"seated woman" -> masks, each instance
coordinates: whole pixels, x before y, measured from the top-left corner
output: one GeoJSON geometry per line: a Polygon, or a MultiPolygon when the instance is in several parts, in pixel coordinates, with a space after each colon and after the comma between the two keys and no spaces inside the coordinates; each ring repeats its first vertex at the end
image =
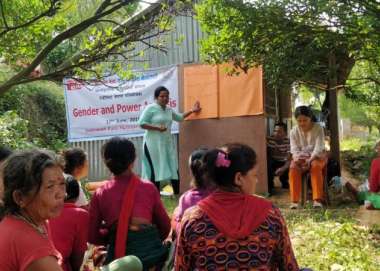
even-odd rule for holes
{"type": "Polygon", "coordinates": [[[185,211],[189,208],[197,204],[201,200],[208,196],[213,190],[213,185],[210,184],[205,180],[202,168],[202,160],[207,151],[208,150],[204,148],[200,148],[192,152],[189,158],[189,165],[192,176],[192,180],[191,183],[192,189],[189,190],[182,195],[179,200],[179,204],[173,214],[172,223],[172,228],[175,232],[177,237],[179,232],[179,228],[182,217],[185,211]]]}
{"type": "Polygon", "coordinates": [[[107,141],[102,148],[102,154],[105,164],[113,175],[113,178],[97,189],[90,203],[89,242],[98,245],[109,245],[107,258],[107,262],[120,258],[126,255],[135,255],[141,260],[145,269],[157,266],[163,263],[167,255],[167,249],[161,242],[167,237],[170,230],[170,220],[162,204],[159,193],[154,184],[149,181],[144,181],[134,174],[132,169],[136,155],[133,143],[124,138],[114,137],[107,141]],[[107,238],[101,233],[105,227],[108,231],[107,238]]]}
{"type": "Polygon", "coordinates": [[[3,169],[2,176],[4,183],[4,199],[5,217],[0,223],[0,271],[7,271],[23,270],[28,271],[63,271],[57,262],[61,259],[60,254],[55,248],[52,242],[47,220],[58,216],[63,208],[65,193],[65,184],[62,171],[59,162],[52,154],[43,151],[33,150],[14,154],[7,159],[3,169]]]}
{"type": "Polygon", "coordinates": [[[323,170],[326,165],[324,135],[323,128],[315,122],[315,117],[309,107],[305,106],[298,106],[295,111],[295,117],[297,121],[297,125],[290,131],[290,151],[292,155],[292,159],[289,172],[290,192],[291,204],[290,209],[297,209],[300,198],[302,181],[302,176],[306,171],[310,171],[312,188],[313,202],[313,207],[319,208],[323,207],[322,203],[324,196],[324,191],[323,170]]]}
{"type": "Polygon", "coordinates": [[[64,173],[71,175],[78,181],[79,185],[79,196],[74,204],[79,207],[88,207],[88,201],[86,196],[80,183],[81,179],[88,177],[88,163],[87,156],[83,149],[79,148],[70,148],[65,150],[64,150],[62,155],[64,160],[64,173]]]}
{"type": "Polygon", "coordinates": [[[177,242],[175,261],[175,270],[291,270],[295,271],[299,270],[298,265],[294,256],[285,222],[279,211],[267,200],[254,196],[257,179],[256,155],[253,149],[248,146],[240,144],[229,144],[222,149],[214,149],[207,152],[204,157],[205,171],[210,179],[216,184],[216,190],[196,205],[185,212],[181,222],[180,232],[177,242]]]}
{"type": "Polygon", "coordinates": [[[361,203],[365,203],[367,209],[380,209],[380,139],[375,145],[375,150],[377,153],[377,157],[372,160],[370,170],[369,187],[365,187],[360,191],[354,187],[351,183],[347,182],[343,183],[349,191],[353,193],[356,199],[361,203]]]}
{"type": "Polygon", "coordinates": [[[64,208],[60,215],[56,218],[49,220],[49,222],[51,229],[53,242],[56,248],[61,254],[63,258],[61,265],[64,271],[79,271],[82,264],[84,254],[87,248],[88,225],[89,219],[89,215],[87,211],[82,208],[76,206],[75,203],[79,195],[80,187],[78,181],[68,174],[65,179],[66,190],[66,194],[64,208]]]}

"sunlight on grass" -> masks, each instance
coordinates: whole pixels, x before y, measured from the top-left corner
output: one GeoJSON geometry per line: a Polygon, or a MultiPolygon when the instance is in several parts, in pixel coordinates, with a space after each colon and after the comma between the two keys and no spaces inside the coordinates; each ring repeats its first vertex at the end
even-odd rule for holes
{"type": "Polygon", "coordinates": [[[356,151],[354,152],[360,151],[360,150],[363,146],[367,146],[373,147],[376,141],[376,138],[374,138],[370,137],[366,139],[357,138],[351,137],[353,138],[346,138],[341,141],[340,144],[341,151],[356,151]]]}
{"type": "Polygon", "coordinates": [[[374,232],[367,228],[359,225],[353,218],[355,209],[343,209],[316,211],[311,209],[298,212],[284,212],[296,257],[300,266],[312,268],[314,270],[332,270],[336,271],[345,270],[362,270],[371,271],[380,270],[380,248],[378,239],[379,237],[378,232],[374,232]]]}
{"type": "Polygon", "coordinates": [[[178,204],[178,197],[176,196],[172,196],[168,197],[166,196],[161,196],[161,199],[170,217],[171,217],[172,214],[175,208],[178,204]]]}
{"type": "Polygon", "coordinates": [[[349,138],[341,141],[341,146],[340,144],[341,150],[342,151],[346,151],[350,150],[355,151],[359,151],[361,147],[365,144],[365,141],[359,138],[349,138]]]}
{"type": "MultiPolygon", "coordinates": [[[[380,270],[380,227],[376,229],[371,229],[360,226],[354,218],[356,208],[348,208],[330,209],[318,211],[311,208],[296,211],[287,209],[281,209],[287,223],[296,257],[300,267],[307,267],[317,271],[371,271],[380,270]]],[[[178,203],[178,197],[162,197],[163,202],[170,216],[178,203]]]]}

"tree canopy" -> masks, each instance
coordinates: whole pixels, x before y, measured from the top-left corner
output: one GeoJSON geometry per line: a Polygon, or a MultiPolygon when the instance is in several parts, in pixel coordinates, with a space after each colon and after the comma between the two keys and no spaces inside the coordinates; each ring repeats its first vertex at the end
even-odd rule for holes
{"type": "Polygon", "coordinates": [[[372,131],[372,127],[376,127],[380,133],[380,106],[372,106],[364,105],[353,100],[349,99],[344,96],[341,96],[339,105],[340,111],[342,118],[346,118],[351,120],[356,125],[368,127],[370,131],[372,131]]]}
{"type": "Polygon", "coordinates": [[[380,106],[380,69],[377,69],[376,66],[367,61],[359,61],[354,67],[352,71],[348,80],[347,85],[345,89],[345,95],[352,100],[356,101],[357,103],[364,104],[368,106],[380,106]]]}
{"type": "Polygon", "coordinates": [[[13,72],[3,70],[0,83],[0,94],[17,85],[38,80],[51,80],[60,81],[65,76],[71,76],[78,75],[82,78],[99,78],[106,72],[112,72],[127,73],[130,61],[143,53],[135,49],[136,42],[142,42],[148,47],[154,47],[163,50],[162,46],[148,43],[149,38],[159,35],[168,30],[171,22],[169,12],[175,10],[161,1],[143,1],[150,4],[150,14],[146,16],[139,6],[140,1],[130,0],[18,0],[7,1],[0,0],[0,53],[2,62],[10,67],[13,72]]]}
{"type": "Polygon", "coordinates": [[[257,65],[263,65],[266,81],[270,87],[280,89],[298,81],[320,89],[329,89],[328,78],[334,75],[336,79],[337,87],[344,87],[355,62],[366,61],[375,69],[380,70],[380,8],[377,0],[257,0],[253,1],[237,0],[204,0],[197,7],[197,14],[203,30],[207,33],[207,38],[202,44],[202,50],[204,59],[209,62],[216,63],[231,61],[236,65],[244,69],[257,65]]]}

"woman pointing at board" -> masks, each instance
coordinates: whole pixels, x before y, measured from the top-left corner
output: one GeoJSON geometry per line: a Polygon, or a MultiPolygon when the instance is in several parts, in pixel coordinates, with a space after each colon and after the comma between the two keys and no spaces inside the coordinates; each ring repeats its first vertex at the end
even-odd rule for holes
{"type": "Polygon", "coordinates": [[[155,89],[154,94],[155,102],[147,106],[142,113],[139,119],[139,124],[141,128],[146,130],[144,136],[142,164],[142,178],[151,180],[160,191],[160,182],[170,180],[173,188],[174,194],[179,194],[179,181],[177,156],[171,134],[171,125],[173,120],[178,122],[182,121],[193,113],[197,113],[201,110],[200,103],[197,101],[191,110],[182,114],[177,113],[167,106],[169,101],[169,91],[165,86],[161,86],[155,89]]]}

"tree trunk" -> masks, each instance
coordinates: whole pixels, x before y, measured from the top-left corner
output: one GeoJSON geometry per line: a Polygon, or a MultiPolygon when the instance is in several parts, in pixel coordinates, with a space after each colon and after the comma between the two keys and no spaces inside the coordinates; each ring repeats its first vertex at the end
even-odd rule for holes
{"type": "Polygon", "coordinates": [[[281,103],[280,96],[281,98],[280,93],[280,92],[276,87],[275,92],[275,106],[276,118],[276,122],[278,121],[282,121],[281,103]]]}
{"type": "Polygon", "coordinates": [[[329,91],[328,89],[329,101],[329,110],[330,112],[328,120],[329,124],[331,143],[331,154],[334,159],[340,164],[340,155],[339,132],[338,117],[337,88],[338,83],[337,80],[337,70],[336,57],[333,51],[329,56],[329,78],[328,85],[329,91]]]}

